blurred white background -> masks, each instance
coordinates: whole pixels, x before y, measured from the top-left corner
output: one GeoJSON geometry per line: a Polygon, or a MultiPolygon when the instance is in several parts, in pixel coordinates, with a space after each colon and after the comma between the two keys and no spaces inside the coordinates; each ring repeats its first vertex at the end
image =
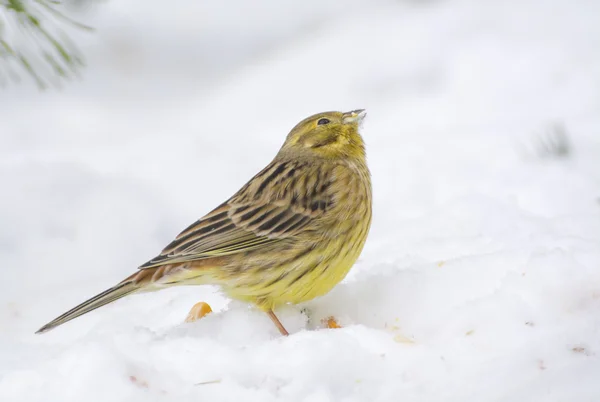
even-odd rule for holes
{"type": "Polygon", "coordinates": [[[596,1],[352,0],[165,2],[145,0],[115,0],[96,4],[80,17],[97,32],[69,31],[88,62],[79,78],[42,93],[30,81],[9,85],[0,91],[0,401],[185,400],[249,400],[590,401],[600,399],[600,270],[600,3],[596,1]],[[50,319],[117,282],[160,251],[178,232],[229,196],[274,156],[288,131],[302,118],[319,111],[367,108],[368,116],[363,131],[374,182],[374,221],[366,250],[346,281],[325,298],[308,303],[317,318],[335,313],[345,327],[338,331],[302,331],[313,327],[297,307],[283,313],[296,333],[282,341],[260,314],[227,300],[212,288],[180,288],[122,300],[39,337],[32,333],[50,319]],[[219,314],[194,325],[180,325],[191,304],[207,300],[219,314]],[[220,379],[218,384],[196,387],[194,383],[220,379]]]}

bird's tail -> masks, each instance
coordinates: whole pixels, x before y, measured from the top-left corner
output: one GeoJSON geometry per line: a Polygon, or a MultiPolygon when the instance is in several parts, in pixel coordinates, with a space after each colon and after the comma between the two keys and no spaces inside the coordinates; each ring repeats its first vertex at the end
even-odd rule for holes
{"type": "Polygon", "coordinates": [[[116,285],[84,302],[56,318],[39,329],[36,333],[43,333],[48,331],[71,320],[96,309],[133,293],[141,291],[153,290],[155,289],[148,289],[148,284],[152,282],[153,278],[162,267],[158,267],[141,270],[135,273],[116,285]]]}

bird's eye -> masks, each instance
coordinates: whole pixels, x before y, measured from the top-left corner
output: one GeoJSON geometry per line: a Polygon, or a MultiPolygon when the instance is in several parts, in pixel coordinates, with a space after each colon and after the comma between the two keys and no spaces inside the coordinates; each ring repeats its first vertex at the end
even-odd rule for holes
{"type": "Polygon", "coordinates": [[[317,124],[320,125],[324,125],[330,123],[330,120],[326,118],[320,118],[322,119],[318,120],[317,124]]]}

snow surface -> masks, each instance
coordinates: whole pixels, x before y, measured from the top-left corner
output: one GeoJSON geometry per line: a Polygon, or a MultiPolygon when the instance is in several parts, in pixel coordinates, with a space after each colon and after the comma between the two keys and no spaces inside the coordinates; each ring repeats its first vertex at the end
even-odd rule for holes
{"type": "Polygon", "coordinates": [[[77,35],[90,64],[81,80],[42,95],[31,85],[12,86],[0,93],[0,264],[0,402],[103,401],[600,401],[600,68],[600,1],[528,0],[517,2],[461,0],[415,1],[280,1],[176,2],[168,7],[156,0],[122,0],[99,4],[88,20],[99,32],[77,35]],[[374,221],[366,249],[346,280],[325,297],[278,312],[292,335],[283,339],[266,315],[224,297],[211,287],[187,287],[129,297],[40,336],[32,333],[50,319],[117,282],[154,255],[183,228],[226,198],[272,158],[290,128],[299,120],[317,111],[368,109],[364,130],[374,185],[374,221]],[[215,313],[196,323],[182,323],[191,305],[200,300],[211,303],[215,313]],[[563,127],[571,147],[565,156],[543,146],[563,127]],[[321,319],[334,315],[344,328],[322,330],[321,319]]]}

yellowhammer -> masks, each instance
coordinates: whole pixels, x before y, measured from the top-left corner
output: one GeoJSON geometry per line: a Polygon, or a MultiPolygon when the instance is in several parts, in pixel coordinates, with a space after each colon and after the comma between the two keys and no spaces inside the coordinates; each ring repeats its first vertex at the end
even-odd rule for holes
{"type": "Polygon", "coordinates": [[[366,161],[364,142],[358,130],[365,113],[363,109],[349,112],[325,112],[306,118],[292,129],[274,160],[229,199],[179,234],[157,257],[142,265],[139,270],[115,286],[86,301],[42,327],[37,333],[44,332],[97,308],[133,293],[158,290],[168,286],[218,284],[229,297],[251,303],[267,313],[283,335],[289,334],[272,311],[275,307],[288,303],[300,303],[325,294],[344,278],[362,250],[370,227],[372,198],[370,176],[366,161]]]}

